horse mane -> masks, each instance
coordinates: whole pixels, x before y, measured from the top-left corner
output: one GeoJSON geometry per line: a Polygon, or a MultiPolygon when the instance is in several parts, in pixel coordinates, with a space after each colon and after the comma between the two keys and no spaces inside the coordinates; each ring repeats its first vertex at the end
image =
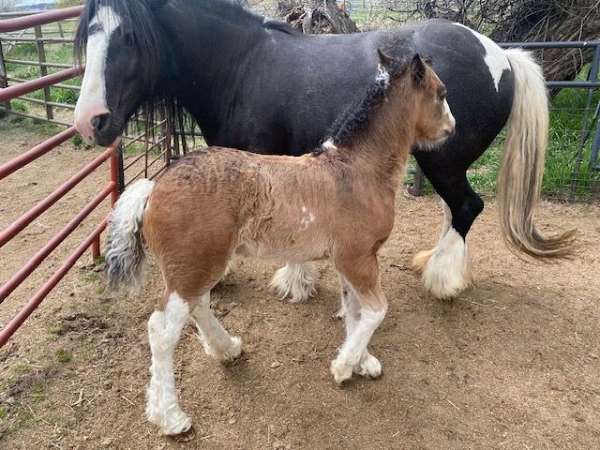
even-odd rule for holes
{"type": "MultiPolygon", "coordinates": [[[[160,70],[165,68],[165,43],[161,41],[155,15],[169,0],[87,0],[74,38],[74,59],[78,65],[82,65],[88,38],[88,28],[98,9],[102,6],[111,7],[121,18],[121,32],[125,31],[131,35],[134,43],[141,53],[141,59],[145,62],[143,74],[147,86],[154,86],[154,96],[141,106],[135,117],[146,122],[147,135],[154,138],[154,124],[158,121],[165,119],[170,135],[182,134],[183,153],[187,152],[186,135],[196,136],[194,131],[197,125],[191,117],[169,92],[161,92],[157,82],[160,77],[160,70]]],[[[279,31],[290,35],[301,34],[285,23],[274,20],[268,20],[248,9],[246,0],[188,0],[205,13],[212,15],[223,21],[237,23],[242,25],[279,31]]]]}
{"type": "MultiPolygon", "coordinates": [[[[336,146],[340,145],[343,146],[348,144],[367,129],[370,121],[376,111],[386,99],[386,95],[390,85],[390,80],[398,75],[399,71],[404,70],[405,64],[393,64],[392,67],[384,67],[380,64],[376,75],[372,80],[363,96],[359,100],[352,104],[342,113],[338,117],[333,123],[329,129],[326,141],[330,141],[336,146]]],[[[318,154],[323,149],[317,149],[318,154]]]]}

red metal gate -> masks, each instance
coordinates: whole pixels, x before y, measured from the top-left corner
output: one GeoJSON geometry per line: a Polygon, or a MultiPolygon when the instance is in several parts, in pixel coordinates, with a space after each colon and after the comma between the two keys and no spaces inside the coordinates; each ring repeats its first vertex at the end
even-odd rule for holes
{"type": "MultiPolygon", "coordinates": [[[[114,205],[119,195],[119,164],[117,143],[115,143],[92,161],[87,164],[50,194],[6,228],[0,232],[0,248],[1,248],[106,161],[110,163],[110,180],[98,194],[80,211],[18,271],[0,287],[0,304],[4,301],[78,226],[93,211],[110,195],[114,205]]],[[[62,265],[38,290],[16,315],[0,332],[0,346],[1,348],[74,265],[90,246],[94,257],[100,256],[100,236],[106,226],[107,219],[104,219],[94,230],[71,254],[62,265]]],[[[0,166],[0,181],[42,156],[48,153],[78,133],[71,127],[34,147],[18,157],[0,166]]],[[[80,67],[75,67],[13,86],[0,89],[0,103],[7,101],[24,94],[79,76],[84,70],[80,67]]],[[[10,32],[79,16],[82,6],[47,12],[30,16],[0,21],[0,32],[10,32]]]]}

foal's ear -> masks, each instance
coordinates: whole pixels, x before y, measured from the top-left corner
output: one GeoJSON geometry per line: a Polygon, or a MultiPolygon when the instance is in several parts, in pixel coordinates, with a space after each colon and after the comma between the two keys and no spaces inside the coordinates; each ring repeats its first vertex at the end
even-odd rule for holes
{"type": "Polygon", "coordinates": [[[413,58],[410,64],[411,70],[412,75],[414,80],[418,83],[420,83],[424,80],[426,72],[426,67],[425,63],[419,54],[417,52],[413,58]]]}
{"type": "Polygon", "coordinates": [[[379,59],[381,65],[385,67],[389,67],[395,60],[394,58],[388,55],[382,50],[378,48],[377,51],[379,59]]]}

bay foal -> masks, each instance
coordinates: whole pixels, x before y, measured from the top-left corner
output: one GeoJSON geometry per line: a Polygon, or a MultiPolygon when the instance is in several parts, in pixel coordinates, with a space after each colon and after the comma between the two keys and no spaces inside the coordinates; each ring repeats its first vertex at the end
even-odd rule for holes
{"type": "Polygon", "coordinates": [[[368,90],[360,102],[341,116],[332,128],[331,138],[317,151],[301,157],[263,156],[226,148],[206,148],[188,155],[168,170],[156,184],[148,180],[140,180],[126,191],[117,204],[110,223],[106,258],[109,281],[112,287],[139,284],[144,253],[144,241],[155,256],[166,284],[165,296],[149,319],[149,340],[152,353],[151,380],[148,388],[147,417],[167,434],[184,433],[191,425],[191,420],[178,406],[173,369],[173,354],[183,328],[191,314],[206,353],[222,361],[233,360],[241,355],[241,339],[228,334],[210,310],[210,291],[224,274],[229,260],[235,254],[301,263],[330,257],[340,275],[347,336],[330,368],[336,382],[341,383],[355,374],[377,378],[381,373],[381,363],[366,350],[370,339],[387,312],[387,302],[381,287],[377,259],[377,251],[387,239],[393,227],[395,194],[401,182],[410,148],[417,143],[423,147],[436,147],[453,132],[455,122],[447,103],[445,87],[431,68],[417,54],[401,62],[379,52],[380,64],[368,90]]]}

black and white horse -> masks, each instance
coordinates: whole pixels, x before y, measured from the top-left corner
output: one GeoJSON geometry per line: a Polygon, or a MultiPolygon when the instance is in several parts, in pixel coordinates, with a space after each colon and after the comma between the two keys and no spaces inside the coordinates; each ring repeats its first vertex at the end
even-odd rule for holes
{"type": "MultiPolygon", "coordinates": [[[[390,55],[399,57],[411,50],[431,57],[434,68],[447,87],[449,105],[456,118],[456,133],[437,153],[413,149],[417,161],[443,200],[445,220],[438,246],[415,257],[415,267],[422,271],[425,286],[436,298],[452,298],[469,285],[471,279],[465,238],[484,204],[468,183],[465,171],[483,153],[505,125],[509,125],[504,160],[498,183],[498,200],[502,230],[509,245],[534,257],[561,257],[570,251],[571,233],[547,239],[539,235],[533,223],[533,210],[538,198],[548,134],[548,102],[542,71],[529,54],[520,50],[503,50],[488,38],[458,24],[442,21],[430,21],[389,30],[347,35],[302,35],[282,23],[265,19],[228,0],[89,0],[81,18],[76,43],[80,50],[87,49],[87,66],[75,115],[77,129],[87,139],[107,146],[120,134],[127,120],[144,104],[150,111],[159,99],[168,114],[178,117],[185,108],[199,125],[208,145],[232,147],[265,154],[281,152],[296,156],[316,148],[335,119],[364,91],[377,65],[376,48],[384,48],[390,55]]],[[[309,267],[291,263],[277,273],[273,281],[280,291],[299,301],[310,295],[314,278],[309,267]]]]}

